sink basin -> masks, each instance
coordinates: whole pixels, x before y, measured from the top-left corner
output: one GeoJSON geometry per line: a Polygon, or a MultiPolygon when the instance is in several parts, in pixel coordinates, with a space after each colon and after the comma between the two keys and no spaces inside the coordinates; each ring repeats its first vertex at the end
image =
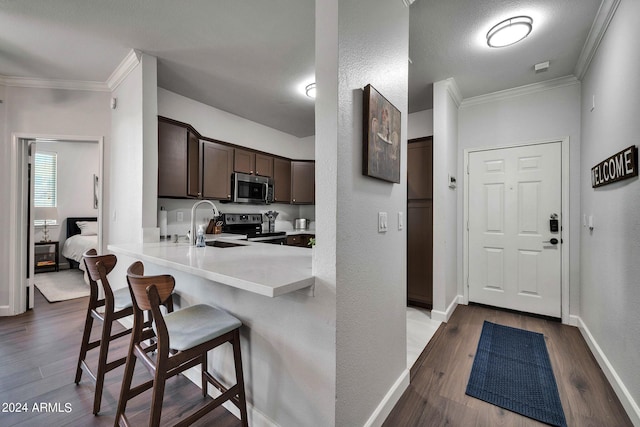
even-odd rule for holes
{"type": "Polygon", "coordinates": [[[216,241],[210,241],[206,242],[206,245],[209,246],[221,248],[226,248],[242,246],[247,246],[239,243],[235,243],[224,241],[214,240],[216,241]]]}

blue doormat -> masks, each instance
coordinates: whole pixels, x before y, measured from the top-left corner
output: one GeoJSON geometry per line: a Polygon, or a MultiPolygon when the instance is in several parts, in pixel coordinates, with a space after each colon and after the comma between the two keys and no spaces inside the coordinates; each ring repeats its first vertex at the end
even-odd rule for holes
{"type": "Polygon", "coordinates": [[[533,419],[558,427],[566,427],[566,422],[545,342],[542,334],[500,325],[485,321],[478,345],[466,391],[466,394],[533,419]]]}

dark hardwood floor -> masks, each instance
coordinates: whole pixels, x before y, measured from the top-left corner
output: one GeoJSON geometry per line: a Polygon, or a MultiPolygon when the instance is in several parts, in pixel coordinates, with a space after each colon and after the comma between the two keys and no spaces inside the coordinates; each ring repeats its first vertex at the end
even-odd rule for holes
{"type": "MultiPolygon", "coordinates": [[[[85,372],[79,385],[74,384],[74,378],[88,298],[83,298],[49,304],[36,289],[35,300],[35,309],[21,315],[12,317],[0,317],[0,406],[0,426],[113,426],[124,366],[107,373],[101,411],[97,417],[92,414],[94,385],[85,372]],[[26,408],[27,412],[16,412],[16,404],[22,409],[26,408]]],[[[181,374],[167,381],[162,416],[162,425],[174,425],[184,414],[203,404],[200,389],[181,374]]],[[[127,408],[127,415],[134,426],[148,425],[149,405],[152,391],[147,391],[130,402],[127,408]]],[[[221,406],[193,425],[230,427],[241,426],[240,420],[221,406]]],[[[126,355],[129,339],[129,335],[111,344],[109,360],[126,355]]],[[[150,378],[146,370],[138,362],[134,384],[138,384],[150,378]]],[[[97,362],[97,350],[90,352],[89,364],[94,370],[97,362]]],[[[98,336],[100,323],[95,322],[92,337],[98,336]]]]}
{"type": "Polygon", "coordinates": [[[484,320],[537,332],[544,334],[568,427],[579,427],[632,426],[631,422],[577,328],[565,325],[555,321],[476,305],[464,306],[459,304],[448,323],[442,324],[411,370],[411,384],[384,423],[385,427],[436,426],[462,426],[466,427],[503,426],[544,426],[544,424],[471,397],[464,395],[484,320]]]}

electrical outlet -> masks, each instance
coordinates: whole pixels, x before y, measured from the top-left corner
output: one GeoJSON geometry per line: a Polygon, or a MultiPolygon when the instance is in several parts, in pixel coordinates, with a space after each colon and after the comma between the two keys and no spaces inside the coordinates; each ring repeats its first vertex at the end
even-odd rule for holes
{"type": "Polygon", "coordinates": [[[182,211],[178,211],[177,214],[177,222],[183,222],[184,220],[184,215],[182,211]]]}
{"type": "Polygon", "coordinates": [[[378,232],[381,233],[386,232],[388,228],[388,219],[387,212],[379,212],[378,217],[378,232]]]}

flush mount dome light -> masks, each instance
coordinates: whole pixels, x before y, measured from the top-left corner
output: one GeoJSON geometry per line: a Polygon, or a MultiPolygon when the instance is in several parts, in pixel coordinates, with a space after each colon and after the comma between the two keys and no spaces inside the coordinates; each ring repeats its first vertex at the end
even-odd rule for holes
{"type": "Polygon", "coordinates": [[[487,34],[487,44],[491,47],[495,48],[508,46],[518,42],[528,36],[532,29],[532,18],[525,16],[518,16],[503,21],[491,28],[487,34]]]}
{"type": "Polygon", "coordinates": [[[314,82],[312,83],[311,83],[305,87],[305,92],[308,97],[315,99],[316,97],[316,83],[314,82]]]}

